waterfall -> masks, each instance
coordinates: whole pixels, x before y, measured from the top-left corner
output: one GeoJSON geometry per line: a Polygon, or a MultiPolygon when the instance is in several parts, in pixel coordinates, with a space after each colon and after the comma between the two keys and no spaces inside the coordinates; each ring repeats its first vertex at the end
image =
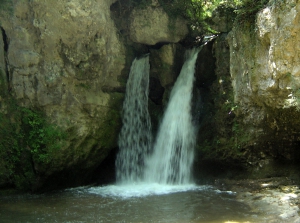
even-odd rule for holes
{"type": "Polygon", "coordinates": [[[149,74],[150,65],[149,64],[149,56],[147,55],[133,61],[126,87],[126,93],[123,105],[123,115],[122,117],[123,125],[120,132],[118,141],[119,151],[116,161],[116,175],[118,183],[131,183],[141,181],[143,178],[145,158],[148,154],[151,147],[151,141],[152,141],[150,117],[148,111],[149,74]]]}
{"type": "Polygon", "coordinates": [[[155,141],[153,154],[147,159],[145,174],[145,181],[150,182],[154,182],[164,184],[188,184],[191,180],[191,169],[194,156],[194,147],[196,136],[195,127],[192,122],[191,107],[192,94],[194,78],[195,65],[199,49],[193,49],[186,52],[186,59],[181,71],[171,92],[169,101],[155,141]]]}
{"type": "Polygon", "coordinates": [[[117,179],[117,183],[128,184],[139,182],[179,185],[188,184],[191,180],[191,169],[194,157],[194,148],[196,136],[196,130],[195,126],[192,122],[192,117],[191,108],[195,66],[199,48],[186,51],[186,58],[181,71],[171,92],[169,101],[161,123],[159,129],[153,149],[153,151],[150,155],[151,146],[152,142],[150,117],[148,111],[149,69],[149,56],[145,56],[134,60],[132,64],[126,88],[126,94],[123,106],[123,125],[119,137],[119,152],[116,159],[117,179]]]}

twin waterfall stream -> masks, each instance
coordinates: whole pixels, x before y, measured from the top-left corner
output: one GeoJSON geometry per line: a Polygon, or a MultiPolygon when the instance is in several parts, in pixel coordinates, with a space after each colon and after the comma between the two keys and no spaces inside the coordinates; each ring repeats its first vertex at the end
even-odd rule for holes
{"type": "Polygon", "coordinates": [[[183,223],[194,223],[261,222],[268,222],[263,214],[253,213],[249,206],[236,200],[235,192],[228,191],[221,191],[212,186],[206,185],[196,185],[193,181],[191,172],[194,155],[194,150],[196,135],[196,126],[192,124],[191,103],[195,65],[199,49],[192,49],[187,52],[185,62],[170,95],[169,101],[155,137],[152,137],[151,122],[148,110],[149,70],[149,56],[147,55],[133,61],[127,85],[123,109],[123,125],[119,137],[119,153],[116,160],[116,172],[117,180],[116,184],[73,188],[41,195],[16,195],[0,196],[0,222],[77,222],[145,223],[156,222],[183,223]]]}
{"type": "Polygon", "coordinates": [[[179,76],[171,92],[169,101],[157,134],[156,139],[153,143],[152,140],[151,123],[148,111],[149,71],[150,68],[148,55],[133,61],[126,88],[126,94],[123,109],[123,126],[119,138],[119,145],[120,151],[117,157],[116,163],[117,175],[117,182],[121,184],[130,184],[139,182],[150,183],[155,183],[171,185],[183,185],[191,183],[191,170],[194,154],[193,148],[195,143],[195,128],[192,123],[191,106],[195,65],[199,49],[195,48],[186,52],[186,59],[179,76]]]}

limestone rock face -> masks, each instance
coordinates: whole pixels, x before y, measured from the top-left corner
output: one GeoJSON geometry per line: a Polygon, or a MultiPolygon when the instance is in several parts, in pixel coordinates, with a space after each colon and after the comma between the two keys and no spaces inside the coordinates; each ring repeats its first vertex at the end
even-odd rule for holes
{"type": "Polygon", "coordinates": [[[182,55],[184,52],[178,45],[174,44],[168,44],[163,46],[159,49],[157,50],[151,50],[150,59],[151,57],[151,64],[153,64],[153,66],[151,70],[151,75],[159,79],[161,83],[162,86],[165,87],[172,85],[176,80],[178,73],[180,70],[181,63],[177,64],[176,65],[176,61],[181,61],[183,60],[182,55]],[[174,69],[178,69],[175,72],[174,69]]]}
{"type": "Polygon", "coordinates": [[[237,115],[242,117],[244,125],[247,126],[250,135],[259,135],[260,139],[268,135],[274,136],[265,138],[268,143],[265,150],[273,154],[280,153],[282,157],[290,158],[295,155],[291,151],[285,152],[289,146],[293,146],[295,141],[299,140],[299,108],[300,96],[299,92],[300,84],[300,59],[299,55],[300,43],[300,3],[296,1],[288,1],[285,3],[275,3],[259,12],[256,19],[255,30],[249,26],[235,26],[228,38],[230,47],[230,70],[233,82],[234,98],[239,107],[237,115]],[[273,151],[276,146],[276,152],[273,151]]]}
{"type": "Polygon", "coordinates": [[[163,42],[175,43],[183,39],[188,33],[188,29],[185,21],[179,18],[175,19],[170,18],[166,12],[162,8],[158,7],[148,7],[145,9],[134,9],[131,14],[130,33],[130,37],[133,42],[145,44],[150,45],[155,45],[156,43],[163,42]]]}
{"type": "MultiPolygon", "coordinates": [[[[48,169],[40,170],[36,167],[39,174],[43,176],[35,187],[42,187],[45,179],[58,172],[64,170],[66,175],[70,174],[70,181],[80,172],[85,174],[77,176],[77,180],[82,178],[82,183],[92,170],[96,168],[106,156],[110,149],[116,147],[116,137],[120,123],[119,116],[124,94],[112,91],[108,92],[101,89],[117,89],[125,84],[118,81],[125,64],[125,50],[123,45],[120,41],[113,21],[110,16],[110,6],[114,1],[109,0],[87,1],[89,0],[54,1],[25,1],[17,1],[14,6],[13,15],[2,16],[1,25],[8,38],[7,62],[9,73],[9,83],[12,93],[22,106],[39,108],[44,111],[51,121],[61,127],[68,135],[64,148],[60,151],[55,160],[48,169]]],[[[0,53],[0,65],[2,66],[3,57],[0,53]]],[[[0,48],[4,46],[0,40],[0,48]]]]}
{"type": "Polygon", "coordinates": [[[266,8],[259,13],[257,17],[257,31],[251,33],[236,29],[231,33],[232,37],[230,39],[232,66],[231,74],[234,79],[235,94],[236,100],[244,102],[243,98],[255,94],[258,102],[262,102],[268,106],[276,108],[290,107],[296,105],[292,103],[293,95],[293,89],[298,89],[300,86],[300,68],[299,63],[300,59],[298,53],[300,45],[298,44],[300,37],[296,34],[300,32],[298,24],[300,18],[299,16],[300,4],[292,3],[279,10],[275,7],[270,7],[266,8]],[[238,88],[243,86],[243,90],[238,88]],[[240,66],[235,65],[240,64],[240,66]]]}

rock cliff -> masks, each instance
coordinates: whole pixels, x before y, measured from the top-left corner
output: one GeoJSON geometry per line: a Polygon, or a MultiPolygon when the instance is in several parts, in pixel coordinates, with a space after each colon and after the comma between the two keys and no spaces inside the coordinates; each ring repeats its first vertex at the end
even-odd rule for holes
{"type": "MultiPolygon", "coordinates": [[[[3,140],[0,145],[0,186],[10,185],[22,188],[25,180],[26,188],[34,191],[51,189],[85,184],[90,182],[101,163],[107,156],[111,150],[117,147],[117,138],[121,123],[120,117],[126,82],[131,63],[135,56],[151,51],[161,55],[163,63],[172,69],[177,46],[171,44],[160,50],[149,45],[175,43],[183,39],[188,33],[187,24],[181,19],[170,19],[155,0],[145,8],[133,7],[128,0],[120,1],[111,0],[83,1],[76,0],[66,1],[14,1],[1,11],[0,48],[1,92],[7,92],[0,94],[0,118],[10,131],[3,126],[0,132],[8,132],[5,137],[9,140],[3,140]],[[35,132],[38,143],[34,149],[29,146],[22,147],[25,135],[20,129],[24,122],[24,117],[13,114],[13,109],[28,112],[33,116],[25,116],[38,118],[42,122],[36,111],[40,114],[52,125],[64,134],[60,149],[51,153],[51,158],[49,162],[41,162],[46,149],[41,126],[35,129],[35,125],[30,118],[28,125],[35,132]],[[6,158],[8,154],[16,155],[17,165],[11,160],[6,158]],[[10,145],[9,141],[20,143],[16,148],[10,145]],[[9,129],[9,123],[16,123],[9,129]],[[17,167],[23,165],[27,167],[21,168],[17,167]],[[22,110],[24,107],[31,110],[22,110]]],[[[174,73],[169,72],[167,77],[152,72],[152,87],[151,96],[153,108],[160,112],[164,89],[166,85],[170,86],[175,78],[174,73]]],[[[152,57],[151,66],[159,67],[161,62],[152,57]]],[[[27,136],[32,139],[33,135],[30,131],[27,136]]]]}
{"type": "MultiPolygon", "coordinates": [[[[81,184],[86,182],[90,179],[91,175],[112,148],[116,147],[117,136],[120,125],[120,114],[123,96],[122,90],[126,84],[121,74],[125,64],[125,49],[118,36],[117,30],[110,14],[110,5],[114,2],[105,0],[95,1],[18,1],[13,6],[12,12],[1,14],[1,21],[2,35],[6,42],[0,41],[1,52],[0,57],[1,69],[5,71],[7,78],[9,90],[20,106],[42,110],[50,121],[59,127],[68,134],[63,146],[55,155],[53,161],[49,164],[43,166],[33,163],[36,179],[32,183],[32,189],[44,187],[51,181],[54,188],[56,183],[64,186],[81,184]],[[2,64],[4,55],[6,55],[6,63],[2,64]]],[[[5,106],[1,105],[1,110],[5,113],[5,106]]]]}
{"type": "MultiPolygon", "coordinates": [[[[32,149],[26,145],[18,156],[19,165],[30,165],[24,169],[18,168],[18,174],[12,173],[13,167],[6,157],[18,152],[14,146],[2,147],[13,144],[0,144],[0,186],[19,183],[15,175],[27,179],[30,190],[41,190],[80,185],[90,182],[101,163],[107,156],[111,150],[117,148],[117,138],[121,122],[120,117],[126,81],[133,58],[150,52],[150,83],[149,106],[155,131],[170,90],[178,75],[183,61],[183,44],[177,44],[189,35],[187,25],[183,18],[170,18],[157,1],[144,5],[132,5],[129,0],[116,1],[112,0],[82,1],[77,0],[52,2],[48,1],[17,1],[11,5],[12,9],[0,13],[1,25],[0,34],[0,72],[1,76],[0,111],[0,122],[6,126],[0,129],[1,134],[10,131],[15,132],[10,140],[23,137],[20,126],[10,128],[8,123],[24,122],[21,117],[9,114],[16,108],[10,105],[17,103],[17,109],[28,108],[43,114],[46,120],[58,128],[67,136],[61,140],[61,148],[51,154],[51,162],[39,162],[32,149]]],[[[300,73],[298,52],[300,3],[293,1],[271,2],[256,15],[256,22],[244,21],[240,23],[236,22],[230,32],[232,21],[222,14],[212,20],[214,27],[222,32],[214,43],[208,43],[199,54],[196,72],[195,106],[193,112],[199,119],[199,138],[197,147],[198,157],[196,161],[196,169],[207,167],[212,160],[217,171],[226,164],[242,166],[253,172],[253,176],[270,176],[285,174],[274,164],[279,160],[296,162],[300,157],[297,147],[299,143],[300,73]]]]}
{"type": "Polygon", "coordinates": [[[195,169],[197,175],[200,171],[199,179],[206,177],[252,178],[281,176],[290,177],[294,180],[299,181],[298,175],[300,154],[298,149],[300,136],[299,109],[299,58],[298,54],[299,42],[299,16],[300,4],[296,1],[271,1],[255,15],[255,19],[247,18],[236,20],[231,31],[218,27],[222,32],[213,44],[212,54],[206,54],[206,70],[210,75],[205,75],[205,70],[201,69],[201,63],[199,63],[196,75],[197,85],[201,92],[203,107],[202,107],[197,149],[197,155],[195,169]],[[211,70],[207,65],[213,63],[215,67],[211,70]],[[216,61],[208,62],[210,57],[216,61]]]}
{"type": "Polygon", "coordinates": [[[281,156],[287,159],[297,159],[299,158],[295,149],[299,140],[299,84],[300,86],[299,77],[300,73],[299,66],[299,58],[298,54],[299,42],[299,17],[300,4],[295,1],[287,1],[285,2],[270,2],[268,7],[265,8],[257,14],[255,28],[248,25],[240,26],[235,26],[228,38],[230,47],[230,71],[233,82],[234,101],[238,103],[239,108],[237,114],[238,116],[242,117],[242,123],[244,127],[253,139],[263,139],[265,148],[264,152],[277,158],[281,156]]]}
{"type": "MultiPolygon", "coordinates": [[[[214,45],[214,55],[216,59],[216,79],[209,88],[211,100],[207,106],[212,115],[214,121],[202,123],[199,147],[202,158],[219,162],[218,167],[219,172],[226,168],[226,163],[232,166],[240,165],[250,172],[249,177],[292,176],[298,168],[296,164],[300,158],[298,146],[300,137],[299,108],[299,58],[298,54],[299,42],[299,16],[300,4],[296,1],[284,1],[280,2],[270,1],[268,5],[257,13],[255,21],[245,19],[241,21],[236,21],[231,31],[218,37],[214,45]],[[205,127],[212,131],[205,131],[205,127]],[[290,168],[291,164],[295,167],[290,168]]],[[[233,171],[229,177],[238,176],[233,171]]]]}

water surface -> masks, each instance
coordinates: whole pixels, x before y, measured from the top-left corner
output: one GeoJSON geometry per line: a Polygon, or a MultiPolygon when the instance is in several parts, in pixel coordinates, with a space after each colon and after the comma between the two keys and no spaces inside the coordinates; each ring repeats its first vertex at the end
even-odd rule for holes
{"type": "Polygon", "coordinates": [[[159,185],[157,184],[147,185],[141,184],[139,185],[129,185],[117,186],[113,185],[102,187],[92,187],[76,188],[58,192],[40,195],[20,195],[0,197],[1,201],[0,206],[0,216],[1,222],[70,222],[137,222],[146,223],[151,222],[190,223],[243,222],[261,222],[262,219],[256,214],[252,212],[248,206],[235,200],[235,193],[231,192],[221,191],[209,186],[198,186],[194,185],[176,186],[159,185]]]}

